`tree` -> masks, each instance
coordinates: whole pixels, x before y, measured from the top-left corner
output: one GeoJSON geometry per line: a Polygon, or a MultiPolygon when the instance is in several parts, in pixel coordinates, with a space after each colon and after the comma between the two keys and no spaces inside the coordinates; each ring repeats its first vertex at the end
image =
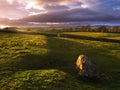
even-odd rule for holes
{"type": "Polygon", "coordinates": [[[119,32],[119,27],[117,26],[111,26],[108,31],[111,32],[119,32]]]}
{"type": "Polygon", "coordinates": [[[91,26],[89,25],[85,26],[83,26],[79,29],[81,30],[79,31],[88,32],[91,30],[91,26]]]}
{"type": "Polygon", "coordinates": [[[108,30],[106,26],[99,26],[98,29],[98,31],[103,32],[108,32],[108,30]]]}

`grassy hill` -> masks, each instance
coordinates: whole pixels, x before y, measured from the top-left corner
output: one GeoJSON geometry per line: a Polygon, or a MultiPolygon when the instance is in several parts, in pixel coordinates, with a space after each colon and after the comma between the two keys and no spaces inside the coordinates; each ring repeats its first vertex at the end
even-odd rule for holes
{"type": "Polygon", "coordinates": [[[42,35],[32,35],[22,34],[2,33],[1,31],[0,36],[0,90],[119,90],[120,88],[120,44],[118,43],[111,43],[95,41],[83,40],[77,39],[73,39],[58,37],[49,37],[42,35]],[[77,76],[77,72],[75,68],[75,64],[77,57],[81,54],[85,54],[90,58],[97,63],[98,69],[99,71],[105,75],[103,80],[102,79],[96,83],[84,81],[77,76]]]}

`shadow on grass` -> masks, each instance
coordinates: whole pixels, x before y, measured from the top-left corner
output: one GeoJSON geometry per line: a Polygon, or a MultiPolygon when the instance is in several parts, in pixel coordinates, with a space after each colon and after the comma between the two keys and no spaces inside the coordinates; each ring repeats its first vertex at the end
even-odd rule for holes
{"type": "MultiPolygon", "coordinates": [[[[79,82],[80,79],[78,80],[77,71],[76,73],[75,63],[77,58],[80,53],[84,53],[83,52],[79,50],[83,48],[84,47],[81,47],[75,43],[74,42],[62,39],[54,38],[51,37],[47,38],[47,44],[46,46],[49,51],[46,53],[42,55],[28,54],[22,57],[21,56],[21,60],[15,63],[11,63],[11,71],[14,71],[10,74],[11,76],[15,73],[19,71],[33,70],[37,70],[52,69],[57,69],[71,75],[71,76],[75,77],[78,81],[79,82]]],[[[109,88],[110,89],[109,85],[104,83],[107,81],[105,79],[102,83],[100,82],[92,84],[88,82],[82,82],[81,84],[81,80],[79,84],[84,86],[84,89],[89,87],[94,87],[98,89],[99,87],[102,88],[102,86],[105,90],[105,88],[109,88]],[[99,84],[101,85],[98,85],[99,84]]],[[[93,51],[94,51],[94,48],[90,49],[93,51]]],[[[89,53],[88,52],[87,50],[85,54],[89,53]]],[[[92,54],[90,50],[90,52],[89,56],[90,55],[92,54]]],[[[111,86],[111,87],[115,87],[113,86],[115,85],[111,86]]],[[[111,82],[106,82],[109,83],[111,82]]]]}
{"type": "MultiPolygon", "coordinates": [[[[23,72],[22,74],[20,73],[21,76],[25,72],[31,70],[33,70],[33,72],[39,70],[59,70],[61,73],[61,71],[67,74],[69,78],[69,73],[71,78],[72,75],[74,77],[76,73],[75,64],[76,58],[75,53],[71,52],[71,47],[67,47],[70,45],[68,44],[72,45],[72,42],[66,42],[66,40],[62,40],[54,38],[47,38],[47,40],[46,49],[49,51],[44,54],[28,54],[22,57],[18,58],[18,60],[16,59],[12,62],[9,63],[5,65],[2,66],[5,67],[9,67],[5,69],[8,71],[12,71],[11,72],[7,72],[5,77],[3,76],[2,75],[2,79],[8,78],[8,80],[3,80],[4,82],[4,84],[0,86],[3,87],[6,85],[7,85],[6,82],[9,83],[14,80],[16,73],[17,73],[22,72],[23,72]]],[[[75,79],[67,78],[66,77],[65,81],[70,82],[74,83],[73,80],[75,79]]],[[[62,81],[64,86],[71,85],[69,84],[64,85],[64,81],[62,81]]],[[[19,76],[17,79],[19,80],[19,76]]],[[[58,76],[54,77],[57,78],[57,77],[58,76]]],[[[55,85],[51,86],[52,87],[55,85]]],[[[27,74],[26,72],[25,75],[26,74],[27,74]]],[[[37,76],[36,78],[38,78],[37,76]]],[[[51,78],[50,76],[49,78],[51,78]]],[[[13,82],[12,84],[14,84],[13,82]]],[[[48,75],[49,77],[49,74],[48,75]]],[[[59,84],[59,81],[58,82],[59,84]]],[[[71,86],[72,88],[72,85],[71,86]]]]}
{"type": "Polygon", "coordinates": [[[70,50],[72,46],[68,47],[69,43],[71,46],[72,42],[68,42],[68,40],[66,43],[66,40],[64,40],[48,38],[47,41],[47,49],[50,50],[46,53],[42,55],[38,55],[30,54],[23,56],[21,61],[18,63],[17,63],[15,67],[16,71],[18,66],[18,69],[25,70],[32,70],[47,69],[57,69],[61,70],[65,72],[73,75],[77,73],[74,72],[76,72],[75,65],[76,58],[78,54],[77,52],[75,53],[70,50]],[[62,44],[67,44],[65,45],[62,44]]]}

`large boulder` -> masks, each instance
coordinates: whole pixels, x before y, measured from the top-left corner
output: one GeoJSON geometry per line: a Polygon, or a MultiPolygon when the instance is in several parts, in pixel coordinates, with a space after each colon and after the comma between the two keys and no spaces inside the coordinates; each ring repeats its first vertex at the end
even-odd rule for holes
{"type": "Polygon", "coordinates": [[[95,77],[98,78],[99,77],[98,74],[97,68],[95,63],[89,59],[86,55],[80,55],[77,60],[76,63],[76,67],[78,71],[78,74],[81,76],[91,78],[95,77]]]}

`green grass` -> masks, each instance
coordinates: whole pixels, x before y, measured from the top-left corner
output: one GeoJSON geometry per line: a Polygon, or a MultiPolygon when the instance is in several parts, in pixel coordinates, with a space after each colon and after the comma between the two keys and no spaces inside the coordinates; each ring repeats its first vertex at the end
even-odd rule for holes
{"type": "Polygon", "coordinates": [[[75,39],[52,37],[48,37],[40,35],[15,34],[5,33],[0,33],[0,90],[119,90],[120,88],[120,44],[116,43],[110,43],[104,42],[75,39]],[[77,73],[75,68],[75,64],[77,57],[81,54],[85,54],[90,58],[97,63],[98,69],[100,72],[105,74],[105,78],[96,83],[88,82],[82,80],[78,78],[77,73]]]}
{"type": "Polygon", "coordinates": [[[120,40],[120,34],[114,33],[108,33],[94,32],[64,32],[63,34],[77,35],[80,36],[87,36],[97,38],[102,38],[113,39],[120,40]]]}

